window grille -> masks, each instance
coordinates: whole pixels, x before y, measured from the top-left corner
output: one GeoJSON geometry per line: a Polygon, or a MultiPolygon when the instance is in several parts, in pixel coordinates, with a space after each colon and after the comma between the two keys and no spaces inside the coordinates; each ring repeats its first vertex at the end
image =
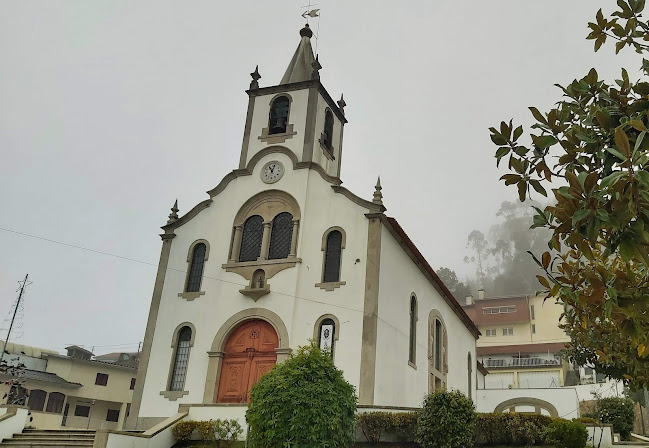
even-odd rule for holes
{"type": "Polygon", "coordinates": [[[45,405],[46,397],[47,393],[42,390],[36,389],[30,391],[28,402],[28,406],[30,410],[39,411],[43,411],[45,405]]]}
{"type": "Polygon", "coordinates": [[[194,247],[191,262],[189,274],[187,282],[186,292],[199,292],[202,280],[206,250],[206,245],[203,243],[199,243],[194,247]]]}
{"type": "Polygon", "coordinates": [[[333,130],[334,122],[333,115],[331,111],[327,110],[325,114],[324,133],[324,137],[323,141],[325,148],[332,149],[333,130]]]}
{"type": "Polygon", "coordinates": [[[319,347],[323,350],[329,353],[333,356],[334,349],[335,327],[335,322],[331,319],[325,319],[320,323],[319,340],[319,347]]]}
{"type": "Polygon", "coordinates": [[[279,214],[273,219],[272,226],[268,259],[280,259],[287,258],[290,252],[293,228],[293,217],[289,212],[284,212],[279,214]]]}
{"type": "Polygon", "coordinates": [[[342,232],[335,230],[330,232],[327,237],[325,255],[325,262],[323,278],[323,283],[332,282],[338,282],[340,279],[340,270],[342,246],[342,232]]]}
{"type": "Polygon", "coordinates": [[[281,96],[276,98],[271,105],[269,116],[269,134],[274,134],[285,133],[288,122],[288,118],[290,106],[289,98],[281,96]]]}
{"type": "Polygon", "coordinates": [[[61,393],[55,392],[50,393],[45,411],[53,413],[61,413],[63,408],[63,404],[65,400],[65,395],[61,393]]]}
{"type": "Polygon", "coordinates": [[[174,363],[169,391],[183,391],[187,370],[189,357],[191,349],[191,344],[192,330],[188,327],[183,327],[179,332],[175,355],[174,363]]]}
{"type": "Polygon", "coordinates": [[[252,261],[256,261],[260,255],[263,236],[263,217],[256,215],[248,218],[245,222],[243,228],[241,245],[239,257],[239,262],[252,261]]]}
{"type": "Polygon", "coordinates": [[[413,294],[410,301],[410,327],[409,350],[409,362],[415,364],[416,346],[416,332],[417,310],[417,305],[415,296],[413,294]]]}

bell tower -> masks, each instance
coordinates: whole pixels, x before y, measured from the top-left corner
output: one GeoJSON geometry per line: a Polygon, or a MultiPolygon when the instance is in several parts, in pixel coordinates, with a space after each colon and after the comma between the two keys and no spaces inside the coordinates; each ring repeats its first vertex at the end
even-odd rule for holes
{"type": "Polygon", "coordinates": [[[311,39],[313,34],[308,24],[300,30],[300,42],[279,84],[268,87],[260,87],[258,82],[261,77],[257,68],[251,73],[252,79],[248,92],[249,100],[239,167],[246,168],[252,157],[257,153],[270,146],[284,146],[294,153],[299,163],[317,164],[330,176],[339,178],[344,125],[347,121],[344,115],[345,102],[342,97],[338,102],[334,101],[321,83],[319,71],[322,67],[311,46],[311,39]]]}

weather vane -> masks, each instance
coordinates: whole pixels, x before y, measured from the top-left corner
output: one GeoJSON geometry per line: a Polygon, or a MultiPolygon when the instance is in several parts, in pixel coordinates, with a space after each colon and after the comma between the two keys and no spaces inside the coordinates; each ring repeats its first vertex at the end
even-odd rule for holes
{"type": "Polygon", "coordinates": [[[309,22],[309,18],[318,18],[318,22],[316,32],[315,31],[316,45],[315,51],[317,55],[317,53],[319,38],[320,14],[319,13],[320,9],[316,8],[311,9],[318,4],[312,4],[310,0],[309,1],[308,5],[304,5],[303,8],[306,8],[304,14],[303,12],[302,17],[306,19],[308,26],[309,22]]]}

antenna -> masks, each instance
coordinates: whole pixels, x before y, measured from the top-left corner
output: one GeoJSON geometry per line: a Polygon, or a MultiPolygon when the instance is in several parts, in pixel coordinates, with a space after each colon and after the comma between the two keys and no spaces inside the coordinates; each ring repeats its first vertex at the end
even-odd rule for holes
{"type": "Polygon", "coordinates": [[[21,301],[23,297],[24,292],[27,286],[33,282],[28,282],[28,275],[27,273],[24,279],[21,283],[21,287],[19,289],[19,295],[16,301],[13,314],[9,328],[7,334],[5,338],[3,349],[0,355],[0,364],[1,366],[6,350],[6,349],[11,333],[17,313],[20,307],[21,301]]]}

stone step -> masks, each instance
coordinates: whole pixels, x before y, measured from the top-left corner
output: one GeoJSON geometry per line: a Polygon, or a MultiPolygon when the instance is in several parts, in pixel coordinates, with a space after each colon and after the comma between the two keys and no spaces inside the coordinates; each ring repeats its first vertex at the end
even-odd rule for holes
{"type": "Polygon", "coordinates": [[[78,434],[95,434],[96,432],[95,430],[85,429],[75,429],[72,428],[68,429],[24,429],[23,432],[25,434],[59,434],[63,433],[78,434]]]}
{"type": "Polygon", "coordinates": [[[81,441],[67,440],[23,440],[7,439],[0,442],[0,447],[18,447],[22,448],[43,447],[55,447],[59,448],[64,447],[72,447],[76,448],[83,447],[92,447],[94,442],[85,440],[81,441]]]}
{"type": "Polygon", "coordinates": [[[13,439],[54,439],[58,440],[63,439],[94,440],[95,434],[82,433],[78,434],[74,433],[69,433],[64,433],[56,434],[46,433],[30,433],[14,434],[13,439]]]}

